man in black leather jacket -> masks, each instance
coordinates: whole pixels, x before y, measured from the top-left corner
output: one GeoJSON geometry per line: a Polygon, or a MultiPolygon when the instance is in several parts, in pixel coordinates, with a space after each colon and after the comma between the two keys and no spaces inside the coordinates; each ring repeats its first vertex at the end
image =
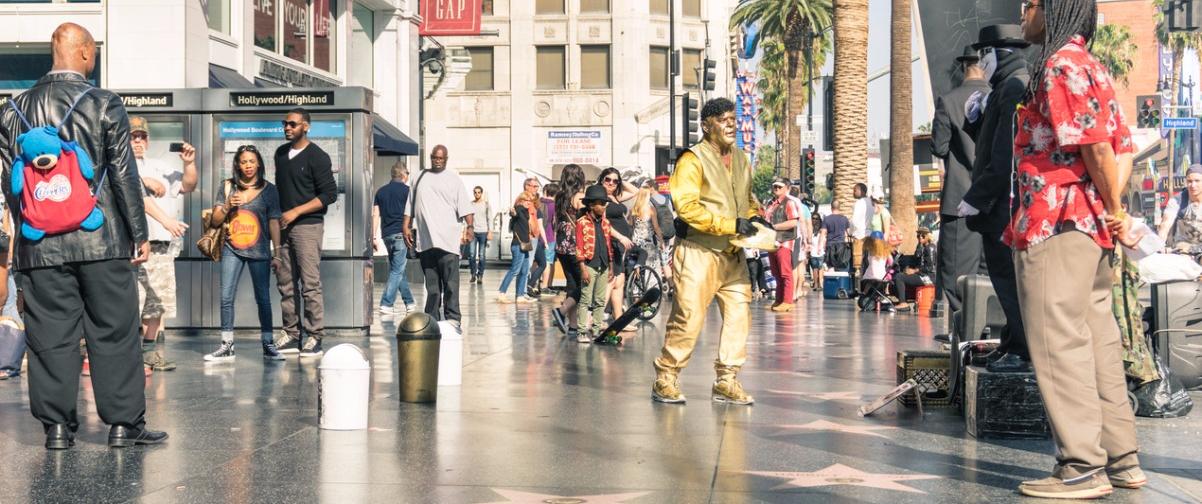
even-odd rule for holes
{"type": "MultiPolygon", "coordinates": [[[[982,117],[972,123],[970,132],[975,129],[976,153],[972,174],[972,185],[964,196],[959,209],[960,216],[965,217],[968,229],[980,233],[989,277],[1007,320],[998,350],[989,356],[986,368],[995,372],[1029,371],[1029,356],[1019,302],[1012,250],[1002,240],[1002,234],[1012,217],[1011,184],[1014,134],[1012,130],[1014,114],[1024,95],[1029,77],[1026,59],[1022,49],[1030,45],[1022,39],[1021,29],[1016,25],[993,25],[980,29],[978,43],[972,47],[982,50],[982,63],[987,72],[993,90],[987,97],[982,117]]],[[[966,339],[977,335],[961,335],[966,339]]]]}
{"type": "MultiPolygon", "coordinates": [[[[74,444],[74,432],[79,426],[76,409],[81,367],[80,338],[86,339],[91,364],[94,395],[100,419],[111,426],[108,445],[116,447],[162,443],[168,434],[145,429],[144,375],[138,329],[135,268],[150,256],[141,186],[131,149],[128,119],[120,97],[111,92],[93,87],[85,78],[95,67],[96,44],[87,30],[71,22],[59,26],[52,37],[53,69],[0,111],[0,163],[3,167],[2,185],[9,202],[21,201],[10,192],[17,136],[28,130],[13,108],[19,109],[34,127],[62,124],[59,136],[78,143],[93,161],[96,172],[92,185],[105,221],[94,231],[79,230],[44,237],[33,242],[15,233],[15,267],[25,300],[25,319],[29,350],[29,392],[31,412],[45,426],[47,449],[66,449],[74,444]],[[76,99],[79,103],[64,123],[67,110],[76,99]]],[[[15,230],[22,225],[21,204],[12,204],[15,230]]]]}

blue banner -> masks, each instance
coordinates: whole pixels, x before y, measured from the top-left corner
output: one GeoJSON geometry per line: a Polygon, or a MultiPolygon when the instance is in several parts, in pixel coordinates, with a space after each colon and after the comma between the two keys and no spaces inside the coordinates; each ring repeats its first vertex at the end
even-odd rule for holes
{"type": "MultiPolygon", "coordinates": [[[[262,138],[274,138],[284,141],[283,124],[279,121],[224,121],[219,123],[219,138],[237,138],[241,139],[262,138]]],[[[346,126],[345,121],[337,120],[324,120],[310,123],[309,138],[344,138],[346,134],[346,126]]]]}

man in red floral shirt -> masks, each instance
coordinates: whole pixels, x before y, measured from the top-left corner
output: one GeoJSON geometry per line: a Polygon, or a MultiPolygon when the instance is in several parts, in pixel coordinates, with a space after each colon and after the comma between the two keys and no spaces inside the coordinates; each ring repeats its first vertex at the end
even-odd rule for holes
{"type": "Polygon", "coordinates": [[[1097,24],[1095,0],[1027,0],[1023,5],[1023,33],[1027,41],[1044,46],[1017,117],[1014,147],[1018,166],[1017,187],[1018,209],[1004,237],[1014,249],[1019,294],[1032,362],[1057,447],[1057,467],[1049,478],[1021,483],[1020,490],[1025,495],[1049,498],[1098,498],[1113,492],[1113,486],[1135,489],[1147,483],[1138,461],[1134,417],[1127,399],[1118,328],[1110,310],[1114,238],[1126,235],[1126,216],[1120,206],[1120,193],[1131,164],[1132,142],[1108,72],[1086,49],[1097,24]]]}

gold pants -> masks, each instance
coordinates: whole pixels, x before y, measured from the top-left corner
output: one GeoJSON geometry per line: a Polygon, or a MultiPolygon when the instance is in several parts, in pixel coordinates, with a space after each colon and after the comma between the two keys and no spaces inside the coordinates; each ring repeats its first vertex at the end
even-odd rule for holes
{"type": "Polygon", "coordinates": [[[693,352],[710,304],[716,299],[723,320],[715,369],[719,376],[736,373],[746,360],[746,342],[750,327],[751,286],[742,252],[731,253],[714,251],[687,240],[679,241],[674,251],[672,273],[675,291],[675,299],[666,327],[665,344],[654,364],[657,372],[677,374],[688,364],[693,352]]]}

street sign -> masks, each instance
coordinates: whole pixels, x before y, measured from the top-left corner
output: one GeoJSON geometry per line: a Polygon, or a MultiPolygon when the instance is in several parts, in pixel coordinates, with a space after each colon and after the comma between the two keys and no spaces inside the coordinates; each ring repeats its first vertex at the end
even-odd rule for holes
{"type": "Polygon", "coordinates": [[[1162,127],[1165,129],[1179,129],[1192,130],[1199,129],[1199,118],[1191,117],[1180,118],[1170,117],[1166,117],[1162,119],[1162,127]]]}
{"type": "Polygon", "coordinates": [[[819,140],[818,132],[814,130],[801,130],[800,133],[800,139],[801,145],[805,146],[810,145],[817,145],[819,140]]]}

